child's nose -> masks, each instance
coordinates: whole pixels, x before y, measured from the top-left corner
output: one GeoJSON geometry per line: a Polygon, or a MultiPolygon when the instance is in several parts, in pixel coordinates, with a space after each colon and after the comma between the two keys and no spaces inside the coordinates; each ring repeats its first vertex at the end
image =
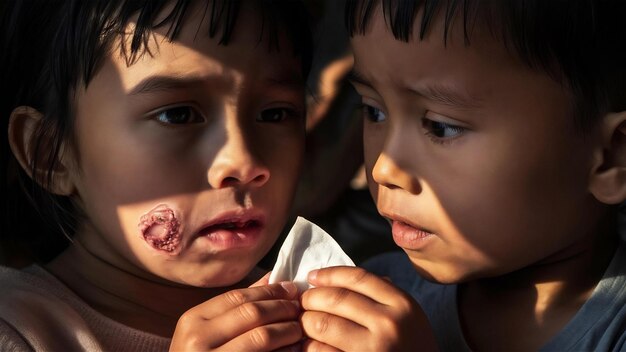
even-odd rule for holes
{"type": "Polygon", "coordinates": [[[417,178],[411,172],[400,166],[398,164],[395,160],[384,151],[383,151],[377,159],[372,171],[372,177],[375,182],[380,185],[390,189],[399,188],[403,189],[408,192],[413,194],[417,194],[421,192],[421,186],[417,178]]]}
{"type": "Polygon", "coordinates": [[[219,151],[208,171],[208,182],[212,188],[237,187],[247,186],[248,187],[260,187],[266,183],[270,177],[270,171],[256,156],[251,153],[250,149],[242,139],[234,137],[227,141],[223,148],[219,151]]]}

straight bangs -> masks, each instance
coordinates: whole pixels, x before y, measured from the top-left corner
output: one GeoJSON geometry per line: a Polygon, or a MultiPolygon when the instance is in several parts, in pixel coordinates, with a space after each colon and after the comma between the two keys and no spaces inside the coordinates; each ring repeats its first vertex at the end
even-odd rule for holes
{"type": "Polygon", "coordinates": [[[484,0],[346,0],[345,23],[350,36],[366,34],[371,19],[377,11],[382,11],[386,23],[396,39],[402,41],[423,40],[431,28],[435,17],[440,16],[443,20],[443,42],[447,43],[451,28],[460,25],[466,45],[471,45],[472,30],[476,25],[486,29],[511,52],[531,68],[544,72],[571,91],[573,98],[573,110],[581,127],[605,113],[626,110],[626,56],[626,31],[621,23],[626,15],[626,2],[607,0],[484,0]],[[412,38],[413,33],[418,33],[418,38],[412,38]]]}
{"type": "MultiPolygon", "coordinates": [[[[182,26],[190,14],[190,8],[197,3],[203,3],[204,21],[208,21],[208,37],[217,38],[220,45],[228,45],[236,26],[242,2],[247,0],[208,0],[203,2],[190,0],[169,0],[89,1],[96,4],[84,6],[83,1],[77,0],[70,5],[67,28],[70,33],[60,33],[61,37],[67,39],[65,47],[59,53],[59,57],[72,57],[67,54],[78,53],[79,71],[70,76],[77,78],[76,73],[81,77],[83,85],[87,86],[98,69],[105,54],[115,40],[122,38],[121,52],[129,65],[148,52],[148,42],[154,30],[167,28],[166,37],[171,41],[175,41],[179,36],[182,26]],[[124,38],[126,29],[132,19],[135,23],[131,38],[124,38]]],[[[261,0],[263,1],[250,1],[261,15],[261,25],[259,29],[259,43],[267,42],[268,50],[281,50],[279,43],[279,33],[286,32],[294,55],[302,58],[303,75],[307,75],[310,68],[312,46],[308,15],[303,3],[299,1],[261,0]]],[[[76,79],[68,91],[75,90],[78,79],[76,79]]]]}

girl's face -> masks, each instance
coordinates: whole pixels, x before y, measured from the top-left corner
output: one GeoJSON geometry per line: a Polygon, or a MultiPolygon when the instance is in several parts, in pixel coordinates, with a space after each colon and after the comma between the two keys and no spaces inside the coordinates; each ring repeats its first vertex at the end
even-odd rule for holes
{"type": "Polygon", "coordinates": [[[217,45],[218,39],[210,39],[202,9],[188,11],[192,16],[187,20],[177,41],[170,43],[164,38],[166,28],[155,33],[149,44],[149,52],[130,66],[117,50],[112,51],[89,86],[77,95],[76,111],[77,169],[72,177],[77,190],[77,198],[86,215],[77,233],[77,239],[94,254],[115,265],[141,275],[149,273],[174,282],[205,287],[226,286],[240,281],[270,249],[285,224],[300,166],[304,134],[303,78],[299,59],[293,56],[287,41],[282,38],[280,52],[268,50],[267,42],[259,42],[260,19],[249,9],[243,6],[231,41],[227,46],[217,45]]]}
{"type": "MultiPolygon", "coordinates": [[[[545,74],[529,69],[508,52],[485,31],[475,27],[469,47],[464,43],[461,26],[457,25],[445,47],[441,22],[434,22],[428,35],[423,41],[413,39],[407,43],[394,39],[382,16],[374,17],[367,33],[352,39],[355,61],[353,84],[363,99],[365,116],[364,145],[370,188],[381,214],[391,220],[394,239],[407,253],[419,271],[426,276],[442,282],[454,282],[503,274],[526,266],[582,250],[593,235],[591,221],[597,218],[595,201],[587,189],[587,179],[592,160],[588,141],[575,130],[570,97],[565,89],[545,74]]],[[[418,23],[412,38],[418,38],[418,23]]]]}

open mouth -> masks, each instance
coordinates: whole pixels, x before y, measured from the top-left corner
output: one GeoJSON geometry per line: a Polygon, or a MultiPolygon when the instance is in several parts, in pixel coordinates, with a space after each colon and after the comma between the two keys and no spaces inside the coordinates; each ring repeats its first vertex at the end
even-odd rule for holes
{"type": "Polygon", "coordinates": [[[262,223],[258,220],[248,220],[244,221],[234,220],[228,220],[217,224],[213,224],[203,228],[200,232],[201,235],[209,234],[221,230],[228,230],[238,232],[238,230],[249,230],[262,227],[262,223]]]}
{"type": "Polygon", "coordinates": [[[261,241],[263,232],[265,225],[262,216],[253,214],[233,215],[232,214],[219,217],[207,224],[198,231],[198,238],[201,242],[206,244],[211,251],[216,251],[255,246],[261,241]]]}
{"type": "Polygon", "coordinates": [[[400,225],[408,227],[413,229],[418,232],[423,236],[429,235],[433,235],[435,233],[434,232],[422,227],[411,224],[406,222],[400,221],[394,221],[394,223],[399,223],[400,225]]]}

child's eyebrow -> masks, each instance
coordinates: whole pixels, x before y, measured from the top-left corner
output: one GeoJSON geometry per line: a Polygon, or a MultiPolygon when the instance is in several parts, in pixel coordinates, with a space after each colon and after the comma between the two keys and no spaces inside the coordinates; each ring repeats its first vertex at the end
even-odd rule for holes
{"type": "Polygon", "coordinates": [[[200,79],[193,77],[183,77],[161,76],[152,76],[143,80],[132,89],[128,94],[130,96],[146,94],[162,91],[173,90],[198,83],[200,79]]]}
{"type": "Polygon", "coordinates": [[[132,88],[127,94],[132,96],[183,89],[204,84],[209,80],[211,83],[211,87],[217,90],[224,91],[234,91],[238,79],[235,76],[222,73],[214,75],[205,75],[201,74],[181,75],[173,74],[149,76],[145,78],[132,88]]]}
{"type": "MultiPolygon", "coordinates": [[[[482,101],[480,98],[473,96],[465,90],[455,89],[442,84],[425,84],[405,88],[405,90],[440,104],[456,108],[467,109],[474,109],[482,107],[482,101]]],[[[373,84],[359,72],[353,69],[347,74],[347,79],[351,82],[373,88],[373,84]]]]}
{"type": "Polygon", "coordinates": [[[427,84],[429,85],[410,87],[407,90],[432,101],[455,108],[470,109],[476,109],[482,107],[482,100],[472,95],[465,90],[456,89],[440,84],[427,84]]]}
{"type": "MultiPolygon", "coordinates": [[[[127,95],[133,96],[165,91],[181,89],[187,87],[201,84],[206,81],[207,77],[191,76],[151,76],[143,80],[134,87],[127,95]]],[[[270,78],[265,80],[266,84],[271,87],[295,90],[299,90],[303,89],[305,84],[303,79],[292,76],[288,77],[270,78]]],[[[235,86],[235,82],[222,77],[216,78],[216,86],[221,86],[227,89],[231,89],[235,86]]]]}

